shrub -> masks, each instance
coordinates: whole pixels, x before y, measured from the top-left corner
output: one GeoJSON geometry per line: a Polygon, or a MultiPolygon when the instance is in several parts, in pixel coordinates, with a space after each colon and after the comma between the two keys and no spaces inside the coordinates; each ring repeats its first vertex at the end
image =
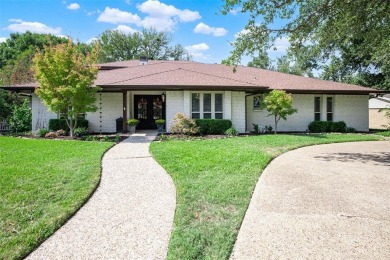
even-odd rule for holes
{"type": "Polygon", "coordinates": [[[347,127],[346,130],[346,132],[351,133],[355,133],[356,131],[356,129],[352,127],[347,127]]]}
{"type": "Polygon", "coordinates": [[[260,129],[259,125],[257,124],[252,123],[254,131],[255,134],[259,134],[261,132],[260,129]]]}
{"type": "Polygon", "coordinates": [[[128,119],[127,121],[127,125],[132,126],[137,126],[138,125],[140,121],[137,119],[128,119]]]}
{"type": "Polygon", "coordinates": [[[236,136],[240,133],[233,127],[231,127],[225,131],[225,135],[230,136],[236,136]]]}
{"type": "Polygon", "coordinates": [[[15,105],[14,104],[11,116],[9,119],[9,124],[11,128],[12,131],[18,133],[23,132],[30,131],[32,126],[32,115],[31,110],[28,106],[28,102],[26,99],[21,106],[15,105]]]}
{"type": "Polygon", "coordinates": [[[58,130],[56,132],[58,136],[65,136],[66,135],[66,131],[62,129],[58,130]]]}
{"type": "Polygon", "coordinates": [[[186,116],[185,114],[181,113],[177,113],[175,116],[171,125],[171,131],[172,133],[190,135],[198,134],[199,132],[199,128],[196,124],[194,120],[186,116]]]}
{"type": "Polygon", "coordinates": [[[76,137],[80,137],[85,136],[88,132],[86,128],[84,127],[78,127],[74,129],[74,134],[76,137]]]}
{"type": "Polygon", "coordinates": [[[157,119],[156,121],[155,119],[155,124],[160,125],[165,125],[165,122],[167,122],[163,119],[157,119]]]}
{"type": "MultiPolygon", "coordinates": [[[[62,129],[63,130],[68,133],[69,132],[69,128],[65,120],[66,119],[50,119],[49,122],[49,129],[52,131],[57,131],[62,129]]],[[[88,129],[88,120],[82,119],[78,119],[77,123],[77,127],[82,127],[88,129]]]]}
{"type": "Polygon", "coordinates": [[[313,133],[330,132],[346,132],[346,123],[343,121],[336,122],[324,121],[312,121],[308,126],[309,131],[313,133]]]}
{"type": "Polygon", "coordinates": [[[45,138],[57,138],[58,136],[56,132],[51,132],[53,131],[49,132],[45,134],[45,138]]]}
{"type": "Polygon", "coordinates": [[[266,126],[265,125],[265,129],[266,133],[272,133],[273,127],[270,125],[266,126]]]}
{"type": "Polygon", "coordinates": [[[50,131],[46,129],[38,129],[36,132],[36,136],[41,137],[41,138],[45,137],[45,135],[50,131]]]}
{"type": "Polygon", "coordinates": [[[200,127],[199,131],[201,135],[215,134],[216,135],[224,134],[226,130],[232,127],[232,123],[230,120],[222,119],[197,119],[195,120],[196,124],[200,127]]]}

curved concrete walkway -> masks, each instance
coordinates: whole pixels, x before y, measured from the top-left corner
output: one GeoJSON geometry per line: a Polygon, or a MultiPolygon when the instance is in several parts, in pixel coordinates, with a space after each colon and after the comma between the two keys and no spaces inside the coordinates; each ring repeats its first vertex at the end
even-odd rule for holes
{"type": "Polygon", "coordinates": [[[176,196],[175,188],[171,178],[150,155],[148,150],[150,142],[155,138],[156,132],[149,132],[145,134],[136,134],[110,149],[103,158],[103,171],[100,185],[89,201],[63,226],[34,252],[28,256],[28,259],[165,259],[170,235],[173,224],[176,196]]]}
{"type": "Polygon", "coordinates": [[[284,154],[272,161],[263,173],[258,182],[238,236],[231,258],[236,259],[390,259],[390,141],[381,142],[367,142],[321,145],[298,149],[284,154]]]}

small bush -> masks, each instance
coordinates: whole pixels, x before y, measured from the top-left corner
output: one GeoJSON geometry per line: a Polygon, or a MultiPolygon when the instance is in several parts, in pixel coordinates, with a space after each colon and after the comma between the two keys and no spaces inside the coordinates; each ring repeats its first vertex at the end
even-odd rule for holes
{"type": "Polygon", "coordinates": [[[196,119],[195,121],[197,126],[199,126],[199,131],[201,135],[221,135],[225,133],[225,131],[232,127],[232,123],[230,120],[222,119],[196,119]]]}
{"type": "Polygon", "coordinates": [[[28,106],[28,102],[26,99],[21,106],[15,104],[12,109],[12,113],[9,119],[9,124],[13,132],[18,133],[30,131],[32,126],[32,114],[31,110],[28,106]]]}
{"type": "Polygon", "coordinates": [[[56,132],[51,132],[53,131],[49,132],[45,134],[45,138],[57,138],[58,136],[56,132]]]}
{"type": "Polygon", "coordinates": [[[230,136],[236,136],[240,133],[233,127],[230,128],[225,131],[225,135],[230,136]]]}
{"type": "Polygon", "coordinates": [[[138,125],[140,121],[137,119],[128,119],[127,121],[127,125],[132,126],[137,126],[138,125]]]}
{"type": "Polygon", "coordinates": [[[270,125],[266,126],[265,125],[265,129],[266,133],[272,133],[273,127],[270,125]]]}
{"type": "Polygon", "coordinates": [[[330,132],[346,132],[347,127],[345,122],[343,121],[336,122],[326,121],[312,121],[308,126],[309,131],[313,133],[330,132]]]}
{"type": "MultiPolygon", "coordinates": [[[[49,122],[49,129],[52,131],[57,131],[62,129],[63,130],[68,133],[69,132],[69,128],[65,120],[66,119],[50,119],[49,122]]],[[[82,119],[78,119],[77,123],[77,127],[82,127],[88,129],[88,120],[82,119]]]]}
{"type": "Polygon", "coordinates": [[[259,125],[257,124],[252,123],[254,131],[255,134],[259,134],[261,132],[260,129],[259,125]]]}
{"type": "Polygon", "coordinates": [[[181,113],[177,113],[175,116],[171,125],[171,131],[172,133],[190,135],[194,135],[199,133],[199,126],[194,122],[196,121],[186,116],[185,114],[181,113]]]}
{"type": "Polygon", "coordinates": [[[46,137],[44,136],[50,131],[46,129],[38,129],[36,132],[36,136],[39,137],[44,138],[42,137],[46,137]]]}
{"type": "Polygon", "coordinates": [[[58,130],[56,132],[58,136],[65,136],[66,135],[66,131],[62,129],[58,130]]]}
{"type": "Polygon", "coordinates": [[[352,127],[347,127],[346,130],[346,132],[351,133],[355,133],[356,131],[356,129],[352,127]]]}
{"type": "Polygon", "coordinates": [[[157,119],[156,121],[155,119],[155,124],[160,125],[165,125],[166,121],[163,119],[157,119]]]}
{"type": "Polygon", "coordinates": [[[86,128],[84,127],[78,127],[74,129],[74,134],[76,137],[80,137],[85,136],[88,132],[86,128]]]}

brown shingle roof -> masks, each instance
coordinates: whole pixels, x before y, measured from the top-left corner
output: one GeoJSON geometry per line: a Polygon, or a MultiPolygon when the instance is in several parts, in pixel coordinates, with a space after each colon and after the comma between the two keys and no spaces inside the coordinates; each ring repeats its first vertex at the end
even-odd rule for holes
{"type": "MultiPolygon", "coordinates": [[[[147,65],[140,65],[138,60],[115,62],[102,64],[98,64],[100,68],[97,79],[95,81],[95,86],[100,86],[107,90],[126,89],[142,90],[163,89],[208,89],[229,90],[242,89],[254,91],[256,90],[263,91],[267,89],[280,89],[295,93],[349,93],[360,94],[380,92],[374,89],[353,85],[293,75],[272,71],[242,66],[238,66],[234,73],[232,67],[219,64],[205,64],[196,62],[184,61],[149,61],[147,65]]],[[[35,87],[36,84],[23,85],[13,86],[16,88],[25,86],[35,87]]]]}

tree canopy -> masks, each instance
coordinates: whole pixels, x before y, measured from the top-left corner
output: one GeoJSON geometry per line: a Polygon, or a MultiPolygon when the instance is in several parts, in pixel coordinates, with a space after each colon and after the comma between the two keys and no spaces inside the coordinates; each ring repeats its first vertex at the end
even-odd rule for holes
{"type": "Polygon", "coordinates": [[[232,44],[234,48],[230,55],[224,62],[235,65],[240,63],[242,56],[247,55],[253,56],[257,51],[265,52],[273,47],[277,38],[288,38],[290,45],[288,52],[292,57],[304,56],[303,59],[296,58],[297,66],[304,70],[323,70],[323,78],[354,83],[386,89],[390,89],[390,0],[302,0],[298,1],[288,0],[226,0],[221,13],[227,14],[230,10],[240,8],[242,13],[248,13],[250,16],[245,29],[232,44]]]}
{"type": "Polygon", "coordinates": [[[97,107],[95,106],[97,87],[91,87],[97,74],[97,69],[94,65],[97,57],[97,50],[94,49],[92,53],[84,55],[70,39],[67,43],[54,46],[45,47],[43,51],[38,51],[33,59],[34,65],[35,77],[41,86],[35,92],[42,100],[45,105],[48,106],[49,110],[62,115],[70,129],[70,134],[73,138],[74,130],[77,126],[78,118],[83,113],[96,111],[97,107]]]}
{"type": "Polygon", "coordinates": [[[143,31],[130,34],[131,33],[126,33],[116,30],[106,30],[98,37],[97,41],[101,47],[101,51],[99,57],[99,62],[107,62],[128,60],[137,59],[142,56],[144,56],[152,60],[166,60],[170,59],[179,60],[189,60],[190,56],[183,46],[179,44],[172,46],[170,45],[172,41],[172,36],[165,32],[158,32],[153,29],[144,29],[143,31]]]}

